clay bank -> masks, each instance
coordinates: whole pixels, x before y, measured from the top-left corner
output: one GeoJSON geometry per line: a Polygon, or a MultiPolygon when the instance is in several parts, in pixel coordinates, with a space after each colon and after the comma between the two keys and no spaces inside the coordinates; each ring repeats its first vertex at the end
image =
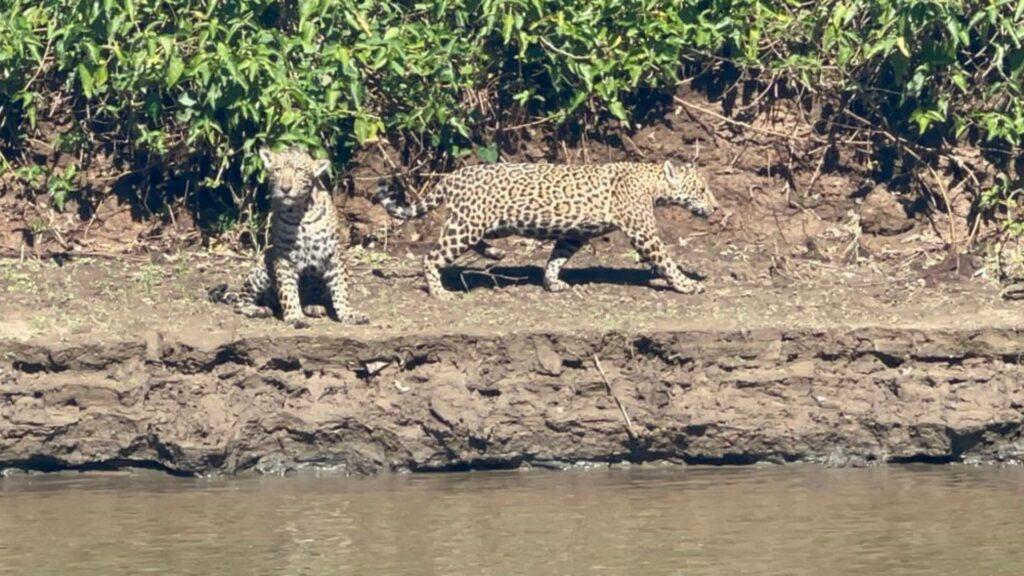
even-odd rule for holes
{"type": "Polygon", "coordinates": [[[763,122],[739,132],[726,107],[673,109],[633,133],[591,138],[578,147],[532,129],[501,157],[516,162],[694,161],[722,207],[711,220],[695,218],[680,208],[659,208],[655,219],[672,258],[707,288],[703,295],[683,295],[660,288],[620,233],[593,240],[563,270],[571,289],[553,295],[542,288],[543,267],[551,247],[514,238],[495,241],[509,255],[498,264],[465,258],[446,271],[445,287],[460,293],[452,303],[433,300],[422,291],[421,258],[438,235],[439,214],[399,226],[369,199],[379,176],[392,173],[399,148],[366,149],[353,158],[335,196],[341,225],[348,237],[352,306],[371,320],[367,326],[345,327],[323,320],[297,332],[277,320],[247,320],[205,298],[211,286],[238,285],[253,260],[214,238],[200,248],[187,205],[169,220],[140,218],[112,194],[90,210],[51,219],[52,240],[25,238],[38,227],[38,209],[20,195],[0,193],[0,280],[0,469],[58,470],[150,467],[188,476],[320,467],[352,472],[570,466],[580,463],[664,461],[695,463],[817,462],[832,465],[913,462],[1017,462],[1024,458],[1024,306],[1000,298],[1001,265],[987,256],[991,229],[970,227],[970,195],[951,193],[943,213],[897,179],[882,183],[852,150],[826,161],[812,125],[781,114],[785,127],[763,122]],[[780,142],[778,134],[808,135],[780,142]]]}
{"type": "MultiPolygon", "coordinates": [[[[97,294],[88,308],[11,306],[0,328],[0,469],[44,470],[148,467],[185,475],[279,472],[316,466],[351,473],[569,466],[586,463],[663,461],[720,464],[812,462],[841,466],[909,462],[1018,463],[1024,456],[1024,340],[1018,311],[978,283],[886,296],[889,284],[861,276],[847,289],[829,272],[819,290],[811,277],[797,284],[754,286],[709,277],[709,293],[691,298],[642,285],[579,282],[585,294],[550,295],[528,281],[516,285],[472,287],[453,304],[430,301],[399,273],[381,289],[381,273],[356,272],[363,305],[377,325],[350,328],[324,321],[302,332],[272,322],[243,319],[213,304],[183,297],[213,283],[218,272],[176,282],[168,270],[142,303],[97,294]]],[[[106,278],[132,277],[133,269],[97,271],[98,263],[64,266],[36,265],[32,278],[39,285],[22,302],[44,299],[55,281],[65,288],[102,287],[106,278]]]]}

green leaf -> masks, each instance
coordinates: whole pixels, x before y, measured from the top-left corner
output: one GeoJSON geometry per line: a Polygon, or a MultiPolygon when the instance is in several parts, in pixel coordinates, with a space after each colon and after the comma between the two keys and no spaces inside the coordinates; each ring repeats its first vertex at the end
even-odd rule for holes
{"type": "Polygon", "coordinates": [[[493,144],[486,147],[476,147],[476,153],[478,157],[482,162],[490,164],[496,163],[498,161],[499,153],[497,145],[493,144]]]}
{"type": "Polygon", "coordinates": [[[363,144],[372,143],[378,141],[378,122],[374,120],[368,119],[361,117],[357,117],[354,122],[354,130],[358,144],[363,144]]]}
{"type": "Polygon", "coordinates": [[[181,58],[175,55],[170,60],[168,64],[166,83],[166,87],[172,87],[177,84],[184,71],[184,63],[181,58]]]}
{"type": "Polygon", "coordinates": [[[104,86],[108,79],[108,75],[107,68],[105,64],[100,64],[95,70],[93,74],[93,85],[95,90],[99,91],[98,89],[104,86]]]}
{"type": "Polygon", "coordinates": [[[961,91],[965,93],[969,92],[966,74],[959,72],[953,74],[951,78],[953,82],[961,91]]]}
{"type": "Polygon", "coordinates": [[[510,13],[506,13],[503,22],[502,37],[505,44],[509,43],[511,39],[512,30],[514,22],[514,16],[510,13]]]}
{"type": "Polygon", "coordinates": [[[625,109],[620,101],[615,100],[608,103],[608,108],[611,113],[617,118],[624,121],[628,121],[628,115],[625,109]]]}
{"type": "Polygon", "coordinates": [[[91,98],[93,95],[93,77],[91,73],[84,63],[80,63],[76,69],[78,78],[83,91],[86,96],[91,98]]]}
{"type": "Polygon", "coordinates": [[[66,206],[67,198],[67,190],[62,188],[51,191],[51,198],[54,206],[58,212],[63,212],[66,206]]]}
{"type": "Polygon", "coordinates": [[[907,46],[905,38],[901,36],[896,38],[895,43],[897,47],[900,51],[905,57],[910,58],[911,54],[907,46]]]}

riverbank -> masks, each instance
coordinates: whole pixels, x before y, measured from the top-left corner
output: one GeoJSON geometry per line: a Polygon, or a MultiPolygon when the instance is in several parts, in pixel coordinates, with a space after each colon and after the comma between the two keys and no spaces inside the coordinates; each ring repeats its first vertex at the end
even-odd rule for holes
{"type": "Polygon", "coordinates": [[[549,295],[538,285],[543,255],[516,250],[500,268],[464,268],[447,275],[450,288],[469,288],[453,302],[433,302],[419,288],[414,257],[353,252],[355,301],[373,320],[369,326],[347,327],[322,320],[299,332],[274,321],[247,320],[205,299],[205,290],[222,281],[235,281],[247,262],[186,253],[156,264],[80,259],[62,263],[3,261],[5,300],[0,337],[0,467],[43,470],[151,467],[179,474],[211,474],[327,467],[345,472],[570,466],[576,463],[665,460],[690,463],[819,462],[837,466],[892,462],[1019,462],[1024,456],[1024,314],[1016,304],[1000,301],[994,282],[961,279],[954,269],[938,284],[930,281],[941,267],[896,266],[875,260],[834,268],[815,261],[790,261],[786,273],[757,274],[749,261],[694,245],[677,256],[706,277],[707,293],[690,297],[660,290],[615,241],[571,262],[567,277],[578,289],[549,295]]]}

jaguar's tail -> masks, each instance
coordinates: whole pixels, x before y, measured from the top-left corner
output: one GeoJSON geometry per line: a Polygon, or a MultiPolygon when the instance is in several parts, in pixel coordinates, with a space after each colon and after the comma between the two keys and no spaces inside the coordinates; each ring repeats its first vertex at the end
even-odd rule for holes
{"type": "Polygon", "coordinates": [[[443,183],[434,186],[426,195],[412,203],[403,205],[389,187],[387,180],[383,179],[378,182],[376,193],[373,197],[374,202],[379,202],[387,211],[393,217],[404,220],[421,218],[431,210],[439,206],[445,199],[445,187],[443,183]]]}

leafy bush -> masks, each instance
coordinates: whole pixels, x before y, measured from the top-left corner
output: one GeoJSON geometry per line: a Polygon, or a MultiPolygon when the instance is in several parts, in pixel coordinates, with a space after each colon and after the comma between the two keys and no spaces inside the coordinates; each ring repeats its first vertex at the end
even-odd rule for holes
{"type": "MultiPolygon", "coordinates": [[[[484,159],[494,160],[493,138],[508,126],[542,118],[554,124],[632,117],[630,102],[649,91],[670,91],[687,74],[729,74],[776,85],[832,105],[827,130],[865,131],[918,156],[970,141],[1006,155],[1016,154],[1024,135],[1024,4],[1015,0],[847,0],[821,3],[784,0],[306,0],[5,0],[0,7],[0,161],[7,170],[32,162],[23,156],[27,142],[46,122],[55,127],[54,146],[89,156],[100,147],[133,165],[206,166],[208,189],[227,179],[249,179],[259,168],[252,150],[266,142],[299,142],[325,149],[343,163],[355,148],[387,135],[421,139],[425,146],[457,154],[476,148],[484,159]]],[[[63,204],[69,191],[58,185],[56,201],[63,204]]]]}

